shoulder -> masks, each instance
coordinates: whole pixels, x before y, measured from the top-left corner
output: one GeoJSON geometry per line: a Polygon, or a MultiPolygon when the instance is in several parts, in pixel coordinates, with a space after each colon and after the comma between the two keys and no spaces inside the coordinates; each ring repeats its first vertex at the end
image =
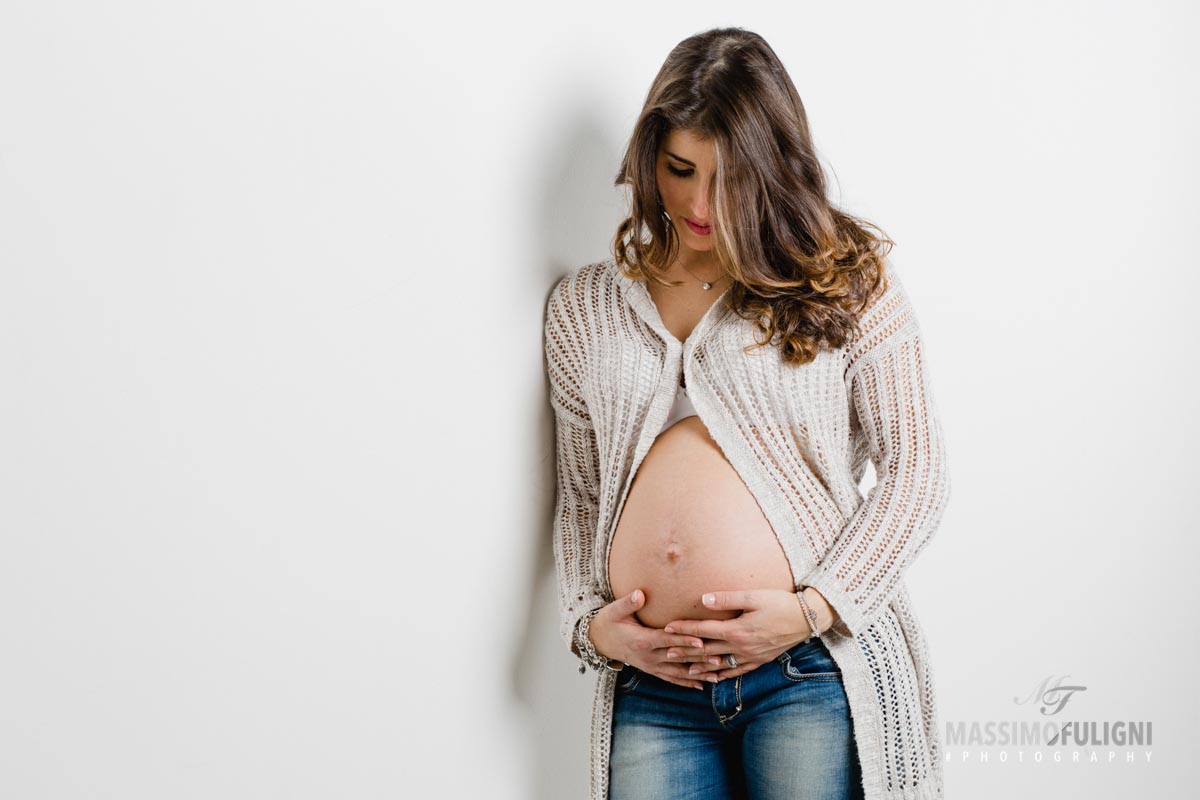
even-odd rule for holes
{"type": "Polygon", "coordinates": [[[556,281],[547,300],[544,328],[544,345],[552,389],[551,400],[557,409],[571,413],[578,419],[587,419],[586,402],[581,399],[586,394],[586,375],[591,359],[590,336],[601,326],[603,310],[612,306],[606,299],[612,296],[605,289],[616,287],[613,272],[616,262],[607,260],[587,264],[573,269],[556,281]]]}
{"type": "Polygon", "coordinates": [[[868,353],[877,354],[890,347],[918,336],[920,332],[913,305],[904,280],[904,271],[889,255],[884,262],[884,287],[874,295],[857,317],[857,331],[846,347],[847,364],[852,364],[868,353]]]}
{"type": "Polygon", "coordinates": [[[574,268],[557,280],[551,289],[546,308],[546,327],[558,326],[570,329],[585,329],[589,327],[586,323],[601,313],[608,305],[607,301],[618,288],[616,277],[617,266],[614,259],[593,262],[574,268]]]}
{"type": "Polygon", "coordinates": [[[549,302],[553,304],[568,304],[589,305],[593,303],[598,295],[602,295],[606,288],[614,286],[617,267],[614,259],[610,258],[602,261],[592,262],[572,269],[556,282],[551,292],[549,302]]]}

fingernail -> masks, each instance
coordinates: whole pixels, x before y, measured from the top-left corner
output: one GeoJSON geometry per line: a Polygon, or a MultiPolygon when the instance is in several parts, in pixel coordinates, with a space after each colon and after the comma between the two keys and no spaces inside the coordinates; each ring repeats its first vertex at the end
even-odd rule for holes
{"type": "Polygon", "coordinates": [[[692,643],[693,648],[694,647],[699,648],[703,647],[703,642],[698,640],[697,640],[692,643]]]}
{"type": "Polygon", "coordinates": [[[716,665],[720,663],[720,661],[719,657],[713,656],[708,659],[708,662],[712,664],[716,665]]]}
{"type": "Polygon", "coordinates": [[[669,633],[673,633],[674,629],[670,626],[665,627],[665,631],[669,633]]]}
{"type": "Polygon", "coordinates": [[[703,603],[707,605],[711,605],[715,601],[714,594],[705,594],[703,597],[703,603]]]}
{"type": "Polygon", "coordinates": [[[699,673],[699,669],[692,667],[694,668],[689,668],[689,675],[693,676],[698,674],[699,673]]]}
{"type": "Polygon", "coordinates": [[[677,654],[674,652],[669,651],[668,654],[668,658],[671,659],[677,658],[677,654]]]}
{"type": "Polygon", "coordinates": [[[719,678],[715,675],[710,675],[706,678],[709,682],[713,683],[717,683],[719,678]]]}

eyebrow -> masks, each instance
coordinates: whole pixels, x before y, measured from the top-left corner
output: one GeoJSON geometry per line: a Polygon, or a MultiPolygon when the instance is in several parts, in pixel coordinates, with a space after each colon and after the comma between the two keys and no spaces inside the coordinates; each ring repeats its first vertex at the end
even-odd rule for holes
{"type": "Polygon", "coordinates": [[[692,167],[696,166],[694,163],[675,154],[669,151],[664,151],[671,157],[692,167]]]}

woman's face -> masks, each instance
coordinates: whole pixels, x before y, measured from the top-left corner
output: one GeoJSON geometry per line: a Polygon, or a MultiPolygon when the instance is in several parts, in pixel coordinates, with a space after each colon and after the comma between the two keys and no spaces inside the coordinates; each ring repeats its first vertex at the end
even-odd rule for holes
{"type": "Polygon", "coordinates": [[[656,170],[657,186],[662,202],[683,247],[699,251],[708,251],[714,248],[712,230],[714,222],[711,202],[716,166],[715,146],[711,139],[704,139],[687,130],[673,130],[660,142],[656,170]]]}

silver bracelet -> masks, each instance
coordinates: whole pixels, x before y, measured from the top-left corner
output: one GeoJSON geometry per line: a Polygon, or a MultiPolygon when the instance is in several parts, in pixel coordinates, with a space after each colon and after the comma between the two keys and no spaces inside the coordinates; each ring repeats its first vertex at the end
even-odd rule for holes
{"type": "Polygon", "coordinates": [[[621,671],[622,667],[612,667],[608,658],[599,654],[595,649],[589,634],[590,621],[602,608],[597,608],[585,614],[579,623],[576,638],[576,644],[582,656],[582,662],[580,668],[580,675],[586,672],[584,664],[591,667],[596,671],[607,670],[616,672],[621,671]]]}
{"type": "Polygon", "coordinates": [[[801,587],[795,594],[799,601],[803,613],[812,631],[813,636],[819,638],[821,637],[816,620],[816,616],[802,596],[803,590],[808,587],[801,587]]]}

